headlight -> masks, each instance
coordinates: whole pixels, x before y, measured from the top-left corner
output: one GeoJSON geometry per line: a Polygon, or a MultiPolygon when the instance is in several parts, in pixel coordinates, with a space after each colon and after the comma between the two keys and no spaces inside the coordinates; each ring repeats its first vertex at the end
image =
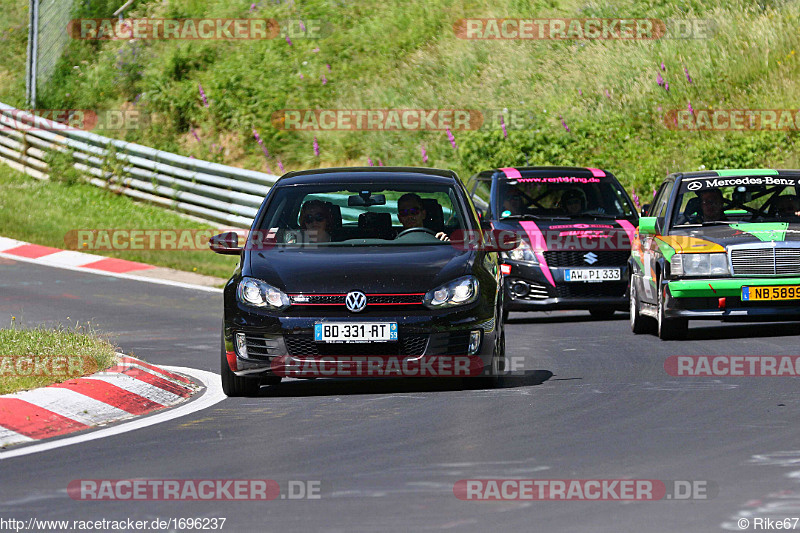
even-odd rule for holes
{"type": "Polygon", "coordinates": [[[477,279],[473,276],[466,276],[457,279],[428,292],[423,299],[423,304],[430,308],[436,308],[451,307],[469,304],[475,301],[478,296],[479,284],[477,279]]]}
{"type": "Polygon", "coordinates": [[[671,274],[677,276],[725,276],[730,275],[726,253],[697,253],[695,254],[676,254],[672,256],[671,263],[671,274]]]}
{"type": "Polygon", "coordinates": [[[538,261],[531,247],[524,239],[522,239],[519,246],[514,249],[507,252],[504,252],[500,255],[515,261],[523,261],[538,264],[538,261]]]}
{"type": "Polygon", "coordinates": [[[291,304],[287,295],[278,289],[262,281],[252,278],[245,278],[240,281],[237,291],[237,296],[239,301],[248,305],[259,307],[265,307],[275,309],[283,309],[291,304]]]}

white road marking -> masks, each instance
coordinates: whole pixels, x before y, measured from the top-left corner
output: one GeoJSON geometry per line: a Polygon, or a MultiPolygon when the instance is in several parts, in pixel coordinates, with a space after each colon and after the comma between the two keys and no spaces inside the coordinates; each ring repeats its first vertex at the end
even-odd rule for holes
{"type": "Polygon", "coordinates": [[[166,370],[187,375],[200,381],[206,389],[199,398],[168,410],[107,428],[75,436],[55,440],[39,444],[34,444],[7,451],[0,451],[0,460],[32,454],[120,434],[161,423],[188,415],[203,410],[216,404],[227,398],[221,389],[220,375],[207,371],[182,367],[162,366],[166,370]]]}
{"type": "Polygon", "coordinates": [[[31,441],[36,440],[29,437],[16,432],[7,428],[0,426],[0,446],[5,446],[5,445],[22,443],[31,441]]]}
{"type": "Polygon", "coordinates": [[[181,402],[184,398],[166,390],[154,386],[133,377],[120,373],[106,373],[102,375],[85,376],[81,379],[102,381],[121,388],[129,392],[136,394],[153,402],[163,405],[170,405],[181,402]]]}
{"type": "Polygon", "coordinates": [[[222,288],[210,287],[168,280],[128,274],[103,271],[80,267],[76,267],[64,265],[57,265],[45,263],[37,259],[32,259],[4,253],[0,252],[0,257],[18,261],[32,263],[48,267],[57,268],[85,273],[152,283],[216,293],[222,293],[222,288]]]}
{"type": "Polygon", "coordinates": [[[47,410],[72,420],[91,426],[106,423],[124,418],[129,418],[131,414],[118,408],[67,388],[55,387],[45,387],[34,390],[11,394],[5,397],[18,399],[47,410]]]}

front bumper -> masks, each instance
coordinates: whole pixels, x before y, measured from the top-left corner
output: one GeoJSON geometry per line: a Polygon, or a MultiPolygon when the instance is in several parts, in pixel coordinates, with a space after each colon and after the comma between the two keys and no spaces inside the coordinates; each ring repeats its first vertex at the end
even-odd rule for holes
{"type": "Polygon", "coordinates": [[[746,321],[773,321],[777,319],[796,320],[800,318],[800,300],[756,301],[742,301],[742,287],[800,285],[800,278],[793,278],[727,278],[676,280],[666,282],[668,289],[668,297],[665,303],[665,316],[672,318],[723,320],[727,319],[746,321]]]}
{"type": "Polygon", "coordinates": [[[424,362],[426,358],[434,356],[449,357],[465,357],[468,353],[470,332],[477,330],[481,332],[480,347],[471,359],[479,360],[484,367],[490,365],[497,336],[495,316],[481,316],[477,311],[481,308],[476,305],[467,310],[419,312],[402,315],[369,313],[345,316],[293,316],[252,313],[241,308],[225,313],[224,338],[229,361],[233,358],[236,365],[235,374],[239,376],[265,376],[279,374],[287,361],[294,365],[309,361],[319,361],[323,359],[374,356],[389,357],[401,361],[424,362]],[[314,326],[317,321],[336,322],[398,322],[398,341],[375,343],[319,343],[314,341],[314,326]],[[236,334],[245,334],[247,355],[241,354],[234,341],[236,334]]]}
{"type": "Polygon", "coordinates": [[[577,267],[548,267],[551,281],[545,273],[542,266],[505,259],[503,263],[511,266],[511,272],[505,276],[505,293],[506,309],[513,311],[533,311],[604,308],[624,310],[629,306],[627,293],[629,270],[628,264],[623,265],[603,266],[597,268],[620,268],[620,281],[584,282],[565,282],[565,269],[570,268],[587,268],[588,264],[577,267]]]}

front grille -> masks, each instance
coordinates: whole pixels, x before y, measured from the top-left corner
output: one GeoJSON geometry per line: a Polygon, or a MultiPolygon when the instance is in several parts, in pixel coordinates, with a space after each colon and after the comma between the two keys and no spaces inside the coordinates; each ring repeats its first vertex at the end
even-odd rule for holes
{"type": "Polygon", "coordinates": [[[549,267],[570,267],[581,266],[585,267],[626,266],[631,250],[600,251],[584,250],[582,251],[545,251],[544,256],[549,267]],[[585,256],[591,253],[596,257],[596,261],[592,263],[587,262],[585,256]]]}
{"type": "Polygon", "coordinates": [[[800,275],[800,248],[770,248],[731,248],[731,262],[734,276],[773,276],[800,275]]]}
{"type": "Polygon", "coordinates": [[[627,286],[625,283],[611,283],[607,282],[597,283],[567,283],[556,285],[557,294],[559,298],[591,298],[614,297],[624,297],[627,286]]]}
{"type": "MultiPolygon", "coordinates": [[[[412,293],[408,294],[366,294],[367,300],[367,305],[398,305],[421,304],[424,294],[418,293],[412,293]]],[[[345,305],[346,294],[327,294],[323,295],[307,294],[291,294],[290,297],[293,305],[345,305]]]]}
{"type": "Polygon", "coordinates": [[[404,336],[396,342],[360,343],[319,343],[315,341],[312,335],[285,335],[284,338],[289,355],[300,356],[353,356],[376,355],[399,355],[403,356],[414,355],[422,355],[425,351],[428,335],[410,335],[404,336]]]}

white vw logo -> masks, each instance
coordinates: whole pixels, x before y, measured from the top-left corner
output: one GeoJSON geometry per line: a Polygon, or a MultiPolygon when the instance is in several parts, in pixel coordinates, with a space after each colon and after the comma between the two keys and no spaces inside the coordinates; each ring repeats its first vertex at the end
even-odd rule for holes
{"type": "Polygon", "coordinates": [[[345,303],[348,310],[352,312],[360,312],[365,308],[367,303],[367,299],[364,293],[359,291],[350,291],[346,296],[345,303]]]}
{"type": "Polygon", "coordinates": [[[591,265],[598,261],[598,257],[595,253],[591,252],[590,252],[586,254],[585,253],[584,258],[585,262],[591,265]]]}
{"type": "Polygon", "coordinates": [[[694,181],[689,183],[688,182],[687,189],[690,191],[695,191],[701,188],[703,184],[699,181],[694,181]]]}

